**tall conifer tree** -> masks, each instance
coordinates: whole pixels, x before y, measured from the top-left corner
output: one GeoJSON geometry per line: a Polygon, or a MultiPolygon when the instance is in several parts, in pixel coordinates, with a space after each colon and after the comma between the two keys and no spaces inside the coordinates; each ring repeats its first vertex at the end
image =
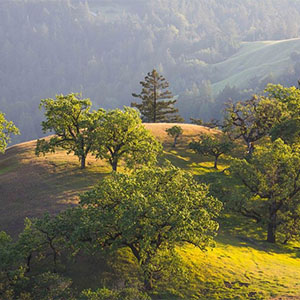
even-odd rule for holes
{"type": "Polygon", "coordinates": [[[153,71],[148,73],[144,81],[139,82],[142,86],[142,90],[140,94],[133,93],[132,96],[138,98],[142,100],[141,104],[132,101],[131,106],[138,108],[142,115],[142,120],[147,123],[170,122],[184,122],[183,118],[180,117],[178,113],[178,109],[174,108],[174,104],[176,103],[176,100],[170,91],[168,90],[169,84],[163,76],[158,73],[154,68],[153,71]]]}

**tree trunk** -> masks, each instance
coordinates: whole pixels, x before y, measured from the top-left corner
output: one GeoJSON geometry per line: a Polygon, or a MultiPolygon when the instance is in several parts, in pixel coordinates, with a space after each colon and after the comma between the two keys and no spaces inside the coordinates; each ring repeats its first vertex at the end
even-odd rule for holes
{"type": "Polygon", "coordinates": [[[53,271],[55,273],[57,273],[57,252],[54,248],[53,259],[54,266],[53,271]]]}
{"type": "Polygon", "coordinates": [[[50,238],[47,233],[49,245],[52,251],[53,255],[53,265],[54,263],[53,269],[53,273],[57,273],[57,268],[56,270],[57,264],[57,257],[58,253],[56,249],[53,244],[53,239],[55,238],[50,238]]]}
{"type": "Polygon", "coordinates": [[[177,140],[178,137],[175,137],[174,139],[173,148],[176,148],[177,140]]]}
{"type": "MultiPolygon", "coordinates": [[[[132,244],[124,244],[127,246],[131,249],[132,253],[136,258],[138,262],[141,266],[143,272],[144,282],[144,289],[147,291],[149,291],[153,289],[153,274],[147,267],[147,262],[142,262],[141,264],[141,258],[139,250],[132,244]]],[[[150,258],[149,257],[145,260],[149,262],[150,258]]]]}
{"type": "Polygon", "coordinates": [[[156,119],[157,115],[156,117],[157,111],[157,93],[156,88],[156,84],[154,81],[154,97],[153,110],[154,108],[153,115],[153,122],[156,123],[156,119]]]}
{"type": "Polygon", "coordinates": [[[86,165],[86,157],[85,156],[81,156],[81,169],[85,169],[86,165]]]}
{"type": "Polygon", "coordinates": [[[276,225],[275,225],[270,221],[268,224],[267,242],[272,243],[276,243],[276,225]]]}
{"type": "Polygon", "coordinates": [[[276,243],[276,233],[277,221],[277,217],[276,202],[275,202],[273,203],[272,203],[269,209],[269,218],[268,227],[267,238],[267,242],[272,243],[276,243]]]}
{"type": "Polygon", "coordinates": [[[214,165],[214,167],[217,171],[218,169],[218,165],[217,167],[218,161],[219,156],[215,156],[214,165]]]}
{"type": "Polygon", "coordinates": [[[32,253],[31,253],[27,256],[26,269],[26,273],[30,272],[31,268],[30,265],[32,257],[32,253]]]}
{"type": "Polygon", "coordinates": [[[113,171],[117,172],[118,162],[118,160],[117,159],[113,159],[112,163],[112,167],[113,171]]]}
{"type": "Polygon", "coordinates": [[[144,287],[146,291],[149,291],[153,289],[153,277],[151,272],[148,272],[144,273],[144,287]]]}
{"type": "Polygon", "coordinates": [[[254,151],[254,146],[253,142],[247,142],[248,153],[247,151],[247,153],[249,157],[252,157],[252,155],[254,151]]]}

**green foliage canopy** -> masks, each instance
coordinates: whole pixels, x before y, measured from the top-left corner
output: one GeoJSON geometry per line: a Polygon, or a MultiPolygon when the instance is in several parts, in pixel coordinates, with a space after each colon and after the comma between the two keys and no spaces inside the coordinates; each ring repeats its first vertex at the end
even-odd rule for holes
{"type": "Polygon", "coordinates": [[[136,289],[132,288],[126,288],[120,291],[121,290],[110,290],[106,288],[102,288],[95,291],[93,291],[89,289],[82,292],[82,300],[134,300],[151,300],[151,299],[147,294],[143,293],[136,289]]]}
{"type": "Polygon", "coordinates": [[[269,134],[271,130],[276,124],[280,122],[283,117],[285,109],[285,105],[274,98],[269,98],[261,96],[259,97],[255,95],[250,99],[243,102],[231,103],[228,104],[226,110],[223,127],[225,132],[229,134],[234,139],[242,138],[248,147],[248,152],[250,155],[253,153],[254,147],[253,143],[265,136],[269,134]]]}
{"type": "Polygon", "coordinates": [[[72,152],[78,157],[81,163],[81,169],[85,168],[86,158],[94,142],[95,136],[95,132],[99,124],[99,119],[104,112],[101,110],[90,112],[90,109],[92,104],[89,99],[79,99],[77,94],[72,93],[67,95],[57,95],[55,99],[48,98],[41,101],[40,107],[45,109],[45,113],[46,121],[42,121],[42,128],[44,132],[54,132],[55,136],[51,137],[49,141],[42,139],[37,141],[36,152],[37,156],[41,153],[54,152],[59,147],[67,150],[68,154],[72,152]]]}
{"type": "Polygon", "coordinates": [[[20,134],[19,129],[14,125],[12,121],[7,121],[5,118],[5,114],[4,114],[0,112],[0,153],[4,153],[5,149],[6,149],[7,145],[10,141],[10,135],[13,134],[20,134]]]}
{"type": "Polygon", "coordinates": [[[169,136],[173,137],[174,139],[173,147],[175,148],[176,146],[178,137],[183,134],[183,130],[181,126],[175,125],[170,128],[166,129],[166,133],[167,132],[169,136]]]}
{"type": "Polygon", "coordinates": [[[224,154],[229,154],[232,150],[234,148],[234,144],[233,143],[226,135],[222,135],[221,137],[216,137],[208,135],[201,135],[198,141],[193,141],[189,144],[189,148],[193,150],[197,153],[203,155],[210,155],[214,157],[215,159],[214,164],[214,168],[218,170],[218,165],[217,167],[219,157],[224,154]]]}
{"type": "Polygon", "coordinates": [[[204,249],[211,244],[219,225],[214,219],[219,215],[222,205],[218,200],[209,195],[207,186],[197,183],[191,174],[174,167],[167,168],[142,168],[132,175],[115,173],[105,179],[91,191],[81,196],[81,206],[83,214],[81,227],[87,226],[90,233],[90,238],[94,244],[101,248],[106,248],[110,250],[115,250],[122,247],[128,247],[141,266],[144,276],[146,289],[151,289],[153,285],[154,261],[161,251],[173,251],[176,245],[184,243],[190,243],[200,248],[204,249]]]}
{"type": "Polygon", "coordinates": [[[13,246],[13,242],[10,236],[1,230],[0,235],[0,298],[7,297],[9,300],[9,297],[13,298],[14,294],[14,286],[18,285],[21,282],[25,272],[25,267],[19,264],[18,263],[19,254],[15,250],[13,246]]]}
{"type": "Polygon", "coordinates": [[[276,236],[279,225],[288,222],[286,218],[290,212],[296,213],[296,209],[300,203],[300,157],[299,149],[293,149],[287,145],[280,139],[271,144],[261,148],[254,152],[252,158],[248,161],[244,159],[234,159],[231,166],[231,172],[237,179],[241,180],[245,188],[245,192],[238,197],[235,197],[237,202],[235,207],[239,207],[240,212],[247,216],[267,224],[267,242],[276,243],[276,236]]]}
{"type": "Polygon", "coordinates": [[[271,132],[272,138],[274,140],[280,138],[289,144],[296,143],[300,143],[300,90],[294,86],[290,87],[284,87],[280,85],[269,84],[265,90],[269,96],[276,99],[286,107],[286,111],[284,119],[282,119],[280,123],[275,124],[275,125],[271,132]]]}
{"type": "Polygon", "coordinates": [[[96,132],[96,137],[94,141],[92,149],[97,157],[108,160],[114,171],[117,171],[117,169],[120,159],[124,159],[127,167],[131,168],[139,164],[148,164],[148,165],[156,163],[158,154],[162,151],[162,146],[142,124],[139,114],[135,109],[128,107],[124,107],[124,110],[116,109],[106,112],[102,115],[100,125],[96,132]]]}
{"type": "Polygon", "coordinates": [[[65,224],[63,216],[50,217],[47,213],[43,218],[31,220],[25,219],[25,228],[16,241],[12,240],[11,237],[4,232],[0,232],[0,298],[10,300],[28,300],[39,299],[43,300],[56,299],[73,299],[73,292],[71,288],[71,280],[56,273],[56,260],[60,251],[64,245],[64,240],[63,236],[67,230],[61,225],[65,224]],[[48,258],[49,252],[53,255],[54,267],[53,273],[40,268],[39,263],[43,260],[49,263],[48,258]],[[35,269],[32,273],[31,266],[31,261],[35,259],[35,269]]]}

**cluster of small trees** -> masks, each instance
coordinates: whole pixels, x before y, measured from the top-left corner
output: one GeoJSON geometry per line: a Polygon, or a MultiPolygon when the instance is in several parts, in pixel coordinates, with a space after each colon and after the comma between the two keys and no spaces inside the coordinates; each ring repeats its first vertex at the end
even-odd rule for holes
{"type": "MultiPolygon", "coordinates": [[[[140,269],[144,292],[151,291],[163,273],[173,272],[171,268],[177,259],[176,246],[188,243],[203,249],[210,246],[218,229],[217,219],[223,206],[221,202],[209,194],[208,186],[197,182],[190,173],[168,164],[161,167],[155,165],[162,146],[143,125],[138,112],[133,108],[91,111],[91,100],[79,99],[77,94],[64,95],[59,95],[54,99],[42,100],[41,105],[45,110],[46,121],[42,123],[43,131],[52,131],[56,135],[37,141],[36,154],[54,152],[59,147],[77,156],[84,169],[88,153],[108,161],[115,172],[122,159],[132,172],[128,174],[113,172],[90,191],[80,196],[80,204],[53,217],[46,215],[41,219],[26,220],[24,230],[15,242],[5,233],[0,233],[0,296],[9,299],[48,299],[50,294],[59,299],[73,299],[75,293],[70,287],[70,281],[57,274],[61,252],[70,256],[80,252],[116,253],[119,249],[128,248],[140,269]],[[38,275],[31,270],[50,255],[53,259],[52,270],[38,275]],[[45,286],[49,294],[42,294],[45,286]]],[[[249,100],[228,104],[220,132],[213,135],[203,135],[189,144],[189,148],[198,154],[214,156],[214,168],[218,170],[218,160],[221,155],[229,155],[237,144],[245,143],[243,158],[231,158],[229,172],[241,184],[238,189],[232,188],[234,195],[230,201],[230,207],[245,216],[255,220],[266,228],[268,242],[276,243],[279,235],[283,243],[300,236],[300,154],[299,149],[300,127],[299,117],[300,90],[294,87],[286,88],[279,85],[268,85],[265,96],[254,96],[249,100]]],[[[179,120],[177,110],[173,108],[174,101],[168,91],[164,91],[168,86],[163,78],[154,69],[141,84],[143,88],[141,94],[135,96],[143,100],[141,104],[133,103],[141,112],[144,120],[154,122],[179,120]]],[[[146,293],[130,288],[122,291],[113,291],[105,289],[82,291],[80,299],[99,299],[103,296],[120,299],[127,293],[138,299],[148,299],[146,293]]],[[[1,151],[5,149],[10,134],[18,132],[17,128],[0,113],[1,151]]],[[[184,132],[178,124],[165,130],[175,140],[172,147],[176,147],[177,139],[184,132]]]]}
{"type": "Polygon", "coordinates": [[[300,135],[299,116],[300,90],[295,87],[286,88],[280,85],[269,85],[265,89],[266,96],[254,96],[249,100],[228,104],[223,122],[220,126],[226,139],[224,143],[224,138],[202,137],[200,141],[191,143],[190,147],[200,154],[209,154],[215,157],[215,168],[218,155],[230,153],[233,141],[244,142],[248,150],[242,159],[237,158],[231,160],[229,172],[238,179],[243,187],[242,191],[234,190],[233,205],[230,206],[245,216],[254,219],[267,228],[267,242],[275,243],[279,234],[283,242],[299,236],[300,232],[299,222],[300,218],[299,210],[300,204],[300,168],[299,139],[300,135]]]}
{"type": "MultiPolygon", "coordinates": [[[[41,153],[54,152],[59,147],[65,149],[70,153],[73,152],[79,159],[81,163],[81,168],[85,169],[87,156],[90,152],[98,158],[106,159],[111,165],[113,170],[116,171],[120,160],[123,159],[128,167],[132,167],[138,164],[150,164],[156,162],[156,156],[161,150],[161,146],[151,134],[144,127],[138,111],[132,108],[124,107],[124,110],[117,109],[109,111],[102,109],[95,111],[90,111],[92,103],[89,99],[79,99],[77,94],[71,94],[67,95],[57,95],[55,99],[45,99],[41,101],[40,107],[44,107],[46,120],[42,122],[42,128],[45,133],[50,131],[56,134],[48,140],[44,139],[38,140],[36,150],[37,156],[41,153]]],[[[183,120],[178,114],[178,109],[173,108],[176,100],[168,89],[169,84],[163,76],[159,75],[157,71],[153,70],[141,83],[142,87],[142,91],[139,95],[133,94],[134,97],[138,97],[142,100],[142,104],[132,103],[132,106],[138,108],[142,116],[143,122],[178,122],[183,120]]],[[[176,145],[176,137],[173,145],[176,145]]]]}
{"type": "Polygon", "coordinates": [[[291,239],[300,237],[300,216],[299,212],[300,204],[300,156],[299,149],[300,127],[299,116],[300,90],[295,87],[286,88],[280,85],[269,84],[265,90],[265,95],[254,95],[251,99],[234,103],[228,103],[225,112],[224,119],[221,123],[214,120],[208,124],[204,124],[202,120],[192,119],[193,123],[201,125],[209,125],[209,127],[219,127],[221,130],[219,134],[211,135],[203,135],[189,144],[189,148],[199,154],[214,156],[214,168],[218,169],[218,158],[225,154],[232,154],[233,148],[244,143],[247,149],[242,158],[231,158],[229,171],[240,183],[241,189],[232,188],[232,197],[228,197],[225,201],[229,202],[229,207],[245,216],[255,220],[267,229],[267,242],[275,243],[280,235],[280,241],[285,243],[291,239]]]}
{"type": "Polygon", "coordinates": [[[78,99],[76,94],[70,94],[65,96],[61,95],[56,96],[56,99],[48,99],[42,100],[41,104],[45,109],[45,115],[47,120],[42,123],[44,132],[50,131],[54,131],[56,134],[48,139],[42,139],[37,141],[36,154],[54,152],[58,148],[66,149],[69,153],[73,152],[79,159],[81,163],[81,168],[85,169],[87,156],[90,153],[97,157],[106,159],[110,164],[113,170],[116,171],[121,159],[125,161],[127,166],[131,166],[142,163],[146,163],[150,164],[156,162],[156,156],[161,150],[161,146],[143,125],[137,111],[132,108],[125,107],[123,111],[118,109],[107,111],[101,109],[90,112],[91,102],[89,99],[78,99]]]}
{"type": "MultiPolygon", "coordinates": [[[[146,293],[150,291],[165,273],[177,273],[180,259],[176,251],[176,246],[189,243],[203,250],[211,245],[218,229],[217,218],[222,208],[222,203],[209,194],[208,186],[197,182],[190,173],[177,168],[168,163],[161,167],[154,166],[162,149],[161,145],[144,126],[137,110],[128,107],[106,111],[102,109],[91,111],[91,101],[87,99],[79,99],[77,94],[59,95],[54,99],[45,99],[40,102],[45,111],[46,120],[42,122],[43,131],[52,131],[55,135],[37,141],[36,154],[54,152],[59,148],[77,156],[81,163],[81,168],[85,167],[88,153],[107,160],[115,172],[122,159],[129,169],[134,169],[128,174],[113,172],[90,191],[82,195],[79,205],[62,212],[52,217],[46,214],[43,218],[25,221],[25,228],[15,242],[5,233],[0,233],[0,297],[11,299],[149,299],[146,293]],[[79,253],[115,253],[125,247],[131,252],[141,273],[142,291],[130,287],[120,290],[100,289],[94,292],[86,290],[79,294],[72,290],[70,280],[59,275],[62,253],[70,257],[79,253]],[[46,260],[49,264],[49,256],[52,257],[52,267],[41,273],[39,266],[46,260]]],[[[141,92],[143,103],[138,107],[144,118],[149,121],[168,121],[178,120],[177,110],[172,107],[176,100],[170,100],[171,93],[162,91],[168,87],[165,81],[155,70],[151,73],[156,80],[141,92]]],[[[178,137],[182,132],[181,127],[175,125],[167,131],[175,139],[174,148],[178,137]]]]}

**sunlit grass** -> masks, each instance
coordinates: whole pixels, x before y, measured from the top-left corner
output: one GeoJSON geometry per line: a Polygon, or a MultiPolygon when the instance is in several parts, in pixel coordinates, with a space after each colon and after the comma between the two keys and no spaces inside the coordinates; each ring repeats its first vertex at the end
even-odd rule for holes
{"type": "MultiPolygon", "coordinates": [[[[187,277],[174,280],[160,281],[153,293],[153,298],[173,300],[178,299],[221,299],[269,299],[274,296],[300,295],[300,256],[298,244],[280,245],[271,245],[265,242],[266,236],[266,228],[260,226],[253,221],[226,211],[219,220],[220,226],[215,247],[203,252],[189,245],[176,248],[183,261],[182,267],[187,277]]],[[[9,149],[5,156],[0,157],[0,181],[1,185],[0,208],[0,227],[13,233],[19,231],[25,217],[39,217],[46,211],[55,213],[77,203],[79,194],[90,189],[100,180],[112,172],[109,163],[88,156],[86,170],[81,170],[78,158],[72,154],[68,155],[63,151],[38,157],[34,153],[35,142],[29,142],[9,149]]],[[[102,286],[117,287],[127,282],[136,282],[141,279],[137,263],[128,250],[124,249],[116,256],[103,256],[89,257],[81,255],[60,270],[73,279],[75,287],[79,290],[90,287],[95,289],[102,286]]],[[[155,125],[154,131],[164,144],[164,152],[160,164],[167,158],[176,166],[192,172],[196,179],[211,186],[211,191],[215,196],[223,190],[231,190],[240,183],[226,171],[222,172],[229,167],[230,157],[220,157],[219,170],[213,169],[213,158],[204,157],[192,152],[187,146],[192,136],[196,136],[204,130],[201,126],[192,126],[180,140],[176,149],[172,148],[172,140],[165,133],[165,127],[155,125]]],[[[119,171],[127,172],[122,163],[119,171]]],[[[146,125],[151,129],[151,124],[146,125]]]]}
{"type": "Polygon", "coordinates": [[[212,84],[214,94],[216,94],[223,90],[227,86],[235,86],[241,88],[246,87],[250,80],[256,77],[262,78],[271,74],[275,77],[285,72],[290,64],[290,54],[298,49],[300,45],[300,39],[292,39],[277,41],[266,41],[246,42],[242,43],[242,46],[236,54],[223,62],[211,65],[211,67],[218,71],[218,81],[212,84]]]}

